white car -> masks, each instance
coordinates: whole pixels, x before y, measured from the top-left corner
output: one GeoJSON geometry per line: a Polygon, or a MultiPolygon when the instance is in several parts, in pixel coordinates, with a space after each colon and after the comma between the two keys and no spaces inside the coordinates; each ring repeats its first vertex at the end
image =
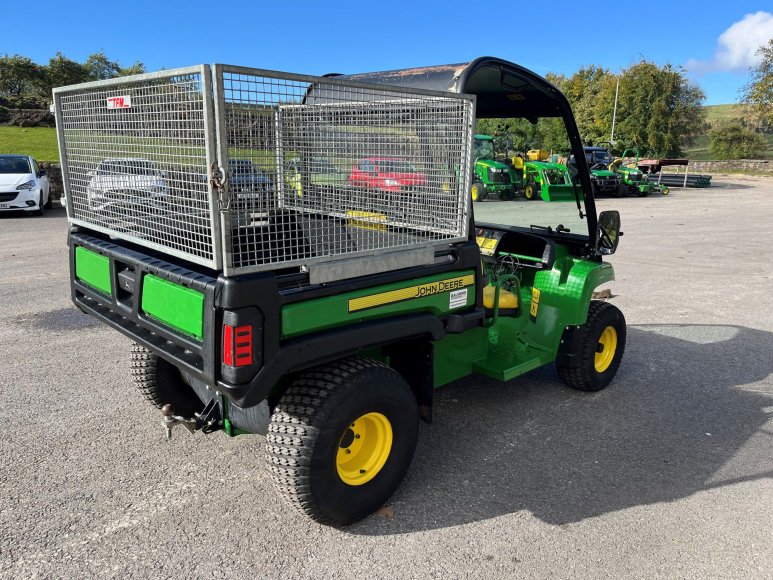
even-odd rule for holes
{"type": "Polygon", "coordinates": [[[51,207],[49,180],[45,170],[41,170],[36,162],[32,157],[25,155],[0,155],[0,212],[5,210],[16,211],[21,210],[38,215],[43,215],[43,210],[51,207]]]}
{"type": "Polygon", "coordinates": [[[90,179],[86,189],[86,193],[89,209],[98,211],[112,205],[147,205],[156,206],[167,194],[167,185],[164,172],[160,171],[152,160],[133,158],[102,159],[96,170],[88,173],[90,179]]]}

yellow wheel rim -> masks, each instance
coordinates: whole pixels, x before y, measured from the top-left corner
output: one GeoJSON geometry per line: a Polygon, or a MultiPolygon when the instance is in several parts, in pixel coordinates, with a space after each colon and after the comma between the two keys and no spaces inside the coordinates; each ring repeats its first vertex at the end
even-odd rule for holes
{"type": "Polygon", "coordinates": [[[524,194],[527,199],[532,199],[532,198],[534,194],[533,187],[528,185],[525,189],[525,193],[524,194]]]}
{"type": "Polygon", "coordinates": [[[478,186],[473,186],[471,190],[471,196],[473,201],[478,201],[480,196],[480,194],[478,186]]]}
{"type": "Polygon", "coordinates": [[[602,373],[606,371],[611,364],[616,352],[617,344],[617,333],[614,327],[608,325],[604,330],[599,338],[594,362],[596,371],[602,373]]]}
{"type": "Polygon", "coordinates": [[[377,412],[371,412],[361,416],[351,423],[341,436],[336,456],[336,467],[339,476],[344,483],[354,486],[363,485],[375,477],[383,467],[389,456],[392,447],[393,435],[391,424],[385,415],[377,412]]]}

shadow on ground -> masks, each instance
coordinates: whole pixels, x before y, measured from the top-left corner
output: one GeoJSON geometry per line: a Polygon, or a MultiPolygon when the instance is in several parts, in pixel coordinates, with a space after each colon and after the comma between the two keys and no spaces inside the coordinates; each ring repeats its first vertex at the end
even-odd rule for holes
{"type": "Polygon", "coordinates": [[[526,510],[549,524],[566,524],[627,508],[683,498],[701,490],[773,476],[773,456],[754,447],[770,445],[770,433],[761,432],[768,440],[749,441],[773,415],[773,386],[751,384],[767,379],[773,370],[773,334],[741,327],[664,325],[629,327],[628,346],[617,380],[606,390],[595,394],[579,393],[560,386],[552,365],[505,384],[473,376],[437,391],[435,423],[422,429],[419,445],[408,477],[389,503],[395,513],[394,519],[373,516],[346,530],[351,533],[369,535],[403,533],[454,526],[526,510]],[[738,453],[746,453],[744,472],[737,472],[732,461],[738,453]]]}

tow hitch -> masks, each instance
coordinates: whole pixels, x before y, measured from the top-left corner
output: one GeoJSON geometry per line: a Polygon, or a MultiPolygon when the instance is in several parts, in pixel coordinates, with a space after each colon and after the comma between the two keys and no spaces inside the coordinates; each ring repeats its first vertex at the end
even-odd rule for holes
{"type": "Polygon", "coordinates": [[[161,410],[162,414],[162,424],[165,429],[166,439],[171,439],[172,429],[175,425],[181,425],[192,434],[199,429],[206,434],[213,432],[222,428],[222,417],[219,404],[216,398],[212,398],[202,411],[194,414],[193,418],[187,418],[180,416],[174,414],[174,407],[170,404],[164,405],[161,410]]]}

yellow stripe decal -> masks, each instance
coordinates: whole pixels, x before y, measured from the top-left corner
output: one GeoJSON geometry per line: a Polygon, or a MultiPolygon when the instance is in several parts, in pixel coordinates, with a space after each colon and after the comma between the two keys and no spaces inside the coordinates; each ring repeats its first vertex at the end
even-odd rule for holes
{"type": "Polygon", "coordinates": [[[348,300],[348,312],[353,312],[406,300],[421,298],[474,285],[474,274],[462,276],[428,283],[356,298],[348,300]]]}

